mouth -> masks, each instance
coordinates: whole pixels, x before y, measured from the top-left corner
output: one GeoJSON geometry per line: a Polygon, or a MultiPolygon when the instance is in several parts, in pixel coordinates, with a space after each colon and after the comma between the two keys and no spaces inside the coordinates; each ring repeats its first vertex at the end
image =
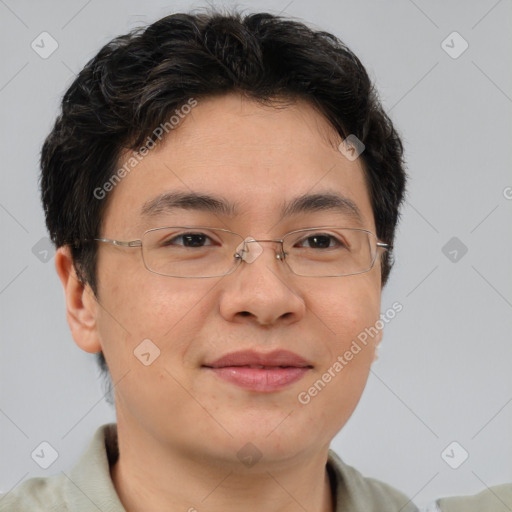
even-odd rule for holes
{"type": "Polygon", "coordinates": [[[267,354],[251,351],[245,351],[235,352],[222,357],[210,363],[205,364],[201,367],[210,371],[220,379],[245,389],[258,392],[274,392],[285,388],[303,378],[313,367],[308,361],[294,353],[282,350],[278,350],[267,354]]]}

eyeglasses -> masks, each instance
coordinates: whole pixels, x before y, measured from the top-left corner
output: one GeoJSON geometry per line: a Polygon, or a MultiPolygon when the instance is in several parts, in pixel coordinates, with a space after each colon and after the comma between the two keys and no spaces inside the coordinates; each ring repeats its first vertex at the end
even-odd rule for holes
{"type": "Polygon", "coordinates": [[[269,242],[280,244],[280,249],[276,254],[276,258],[286,264],[294,274],[307,277],[333,277],[353,275],[368,272],[374,265],[379,248],[387,250],[391,247],[387,244],[380,242],[372,232],[362,229],[338,227],[318,227],[296,230],[283,235],[282,239],[255,239],[251,237],[244,238],[240,235],[225,229],[196,226],[175,226],[155,228],[145,231],[140,240],[122,241],[105,238],[97,238],[93,240],[122,247],[141,247],[143,260],[146,269],[153,273],[165,276],[183,278],[206,278],[230,275],[243,262],[252,263],[264,252],[260,242],[269,242]]]}

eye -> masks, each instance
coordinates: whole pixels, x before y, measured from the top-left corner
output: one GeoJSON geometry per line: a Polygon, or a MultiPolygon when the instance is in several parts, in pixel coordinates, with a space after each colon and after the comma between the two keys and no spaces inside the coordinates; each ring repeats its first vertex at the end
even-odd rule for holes
{"type": "Polygon", "coordinates": [[[207,240],[211,242],[211,238],[203,233],[184,233],[179,235],[168,238],[162,241],[161,246],[166,247],[176,245],[181,245],[185,247],[191,248],[208,246],[209,245],[213,245],[212,243],[206,244],[207,240]]]}
{"type": "Polygon", "coordinates": [[[346,248],[347,246],[343,241],[339,240],[333,236],[328,234],[323,234],[320,233],[309,236],[303,240],[297,243],[300,244],[307,242],[309,246],[305,248],[322,249],[326,249],[334,247],[346,248]],[[333,243],[331,246],[331,241],[333,243]]]}

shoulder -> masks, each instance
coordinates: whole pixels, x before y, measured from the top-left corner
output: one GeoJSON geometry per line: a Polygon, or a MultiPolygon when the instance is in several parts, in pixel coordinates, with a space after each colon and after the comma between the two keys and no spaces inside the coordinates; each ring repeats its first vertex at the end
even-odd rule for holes
{"type": "Polygon", "coordinates": [[[0,495],[0,512],[17,512],[21,511],[40,512],[68,512],[64,497],[64,488],[66,484],[63,475],[55,475],[57,476],[31,478],[23,482],[10,492],[0,495]]]}
{"type": "Polygon", "coordinates": [[[346,504],[350,503],[349,509],[359,512],[417,512],[417,508],[407,496],[398,490],[387,484],[376,479],[365,477],[353,467],[345,464],[335,452],[329,450],[328,466],[332,471],[335,479],[336,495],[336,511],[341,510],[345,510],[346,504]]]}
{"type": "Polygon", "coordinates": [[[489,488],[473,496],[467,496],[443,498],[437,500],[437,504],[439,512],[510,512],[512,509],[512,484],[504,484],[489,488]]]}

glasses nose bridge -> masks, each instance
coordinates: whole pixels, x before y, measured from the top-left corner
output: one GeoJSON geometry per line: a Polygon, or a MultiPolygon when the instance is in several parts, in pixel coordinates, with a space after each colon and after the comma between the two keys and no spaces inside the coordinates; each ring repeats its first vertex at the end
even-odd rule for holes
{"type": "Polygon", "coordinates": [[[251,237],[249,240],[246,241],[251,242],[268,242],[283,243],[283,239],[255,239],[251,237]]]}
{"type": "MultiPolygon", "coordinates": [[[[280,244],[280,248],[278,252],[276,252],[275,256],[277,260],[284,260],[284,239],[256,239],[252,237],[247,237],[243,243],[245,249],[245,244],[254,243],[265,242],[277,243],[280,244]]],[[[242,260],[251,263],[264,251],[262,247],[261,250],[256,252],[252,257],[246,254],[242,255],[242,260]]],[[[241,253],[246,253],[243,249],[241,253]]],[[[251,254],[250,248],[248,253],[251,254]]]]}

